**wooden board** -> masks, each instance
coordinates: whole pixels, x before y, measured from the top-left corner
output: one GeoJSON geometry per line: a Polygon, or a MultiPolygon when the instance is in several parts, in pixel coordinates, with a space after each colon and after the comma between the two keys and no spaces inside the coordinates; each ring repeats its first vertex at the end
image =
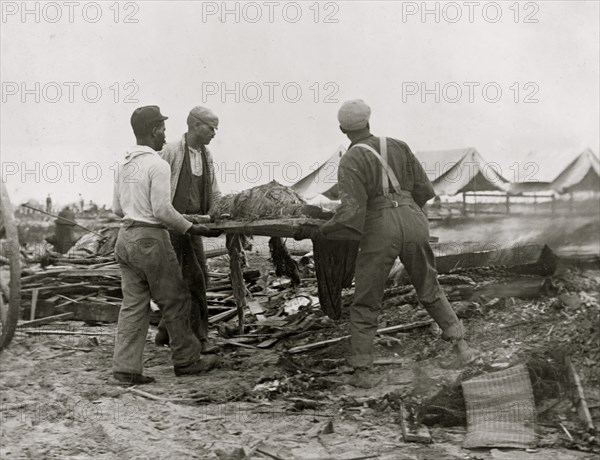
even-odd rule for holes
{"type": "MultiPolygon", "coordinates": [[[[322,225],[329,220],[318,219],[305,217],[299,218],[264,219],[251,221],[228,221],[230,220],[217,221],[213,223],[205,224],[208,228],[221,230],[225,233],[236,233],[260,236],[283,237],[294,237],[294,235],[301,225],[311,225],[317,227],[322,225]]],[[[439,241],[439,237],[433,236],[428,241],[435,242],[439,241]]],[[[214,252],[220,255],[221,250],[214,252]]]]}
{"type": "Polygon", "coordinates": [[[319,226],[327,222],[326,220],[310,218],[282,218],[280,219],[269,219],[249,221],[219,221],[209,224],[205,224],[208,228],[221,230],[226,233],[235,233],[262,236],[289,237],[293,237],[300,225],[308,225],[319,226]]]}

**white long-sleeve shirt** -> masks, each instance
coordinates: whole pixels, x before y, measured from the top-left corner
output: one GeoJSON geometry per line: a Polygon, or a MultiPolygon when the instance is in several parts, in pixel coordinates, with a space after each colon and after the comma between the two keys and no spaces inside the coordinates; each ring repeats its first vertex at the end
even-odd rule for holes
{"type": "Polygon", "coordinates": [[[170,183],[171,173],[169,164],[159,156],[157,152],[150,147],[137,145],[127,150],[123,158],[119,163],[116,173],[113,200],[113,212],[124,219],[155,224],[163,224],[183,234],[193,225],[176,211],[171,202],[171,188],[170,183]]]}

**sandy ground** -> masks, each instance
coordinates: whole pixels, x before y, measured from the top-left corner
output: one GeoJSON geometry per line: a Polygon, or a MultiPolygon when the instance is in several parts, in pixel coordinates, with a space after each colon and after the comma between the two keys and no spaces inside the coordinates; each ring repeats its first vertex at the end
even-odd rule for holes
{"type": "MultiPolygon", "coordinates": [[[[358,389],[345,384],[346,375],[337,371],[337,365],[325,366],[327,358],[337,363],[346,351],[342,347],[298,356],[296,362],[309,368],[306,372],[291,372],[282,360],[282,349],[258,350],[230,347],[223,349],[221,367],[204,376],[178,378],[173,374],[168,348],[156,348],[153,342],[154,326],[149,333],[145,353],[146,373],[158,379],[155,384],[130,389],[110,384],[114,324],[97,327],[72,322],[52,324],[48,329],[64,329],[95,334],[90,336],[17,335],[10,347],[0,355],[0,458],[5,459],[188,459],[253,459],[280,458],[285,460],[378,458],[387,460],[488,459],[517,460],[574,460],[597,458],[591,454],[562,448],[561,433],[553,429],[543,431],[538,448],[530,451],[496,449],[472,451],[460,448],[466,430],[462,427],[431,429],[433,444],[403,443],[396,410],[379,410],[376,402],[390,394],[429,397],[458,376],[458,371],[443,371],[438,362],[448,356],[447,346],[428,329],[399,335],[403,343],[392,347],[378,346],[379,356],[401,360],[397,364],[377,366],[374,372],[382,378],[382,384],[371,390],[358,389]],[[318,433],[332,422],[333,433],[318,433]]],[[[550,347],[552,336],[545,333],[552,323],[537,324],[529,315],[518,335],[501,327],[492,334],[472,336],[474,343],[492,362],[510,361],[528,341],[529,335],[543,328],[545,340],[550,347]]],[[[511,241],[511,235],[522,234],[524,224],[507,221],[503,225],[455,226],[434,225],[431,233],[447,241],[511,241]]],[[[584,219],[568,232],[541,220],[534,220],[528,238],[539,242],[554,236],[565,243],[590,222],[584,219]]],[[[304,341],[316,341],[346,332],[347,324],[311,333],[304,341]]],[[[264,259],[268,251],[266,239],[256,238],[252,259],[264,259]]],[[[532,304],[518,301],[510,306],[517,316],[532,304]]],[[[382,320],[395,324],[399,317],[384,312],[382,320]]],[[[586,275],[597,287],[600,277],[596,270],[586,275]]],[[[294,243],[298,249],[310,249],[306,242],[294,243]]],[[[597,306],[598,292],[587,292],[594,297],[597,306]]],[[[214,261],[213,268],[227,263],[214,261]]]]}
{"type": "MultiPolygon", "coordinates": [[[[427,445],[403,442],[394,411],[379,413],[364,403],[348,407],[347,400],[375,400],[391,392],[408,393],[418,387],[424,396],[436,391],[437,386],[457,376],[457,371],[441,371],[434,359],[418,362],[407,359],[400,365],[378,367],[377,371],[385,380],[373,390],[357,389],[343,383],[343,376],[311,377],[305,382],[319,398],[317,406],[294,412],[294,393],[272,400],[268,397],[269,385],[273,387],[283,373],[277,365],[278,355],[271,351],[228,351],[223,367],[203,377],[175,378],[170,365],[168,348],[157,349],[149,339],[146,349],[146,372],[157,378],[157,383],[139,388],[157,399],[151,399],[132,390],[108,384],[112,344],[112,335],[93,338],[18,337],[1,358],[2,419],[1,458],[56,459],[140,459],[145,458],[196,459],[244,458],[239,449],[246,448],[246,453],[260,442],[260,449],[286,460],[379,458],[384,459],[480,459],[569,460],[593,458],[590,454],[548,447],[529,452],[515,451],[508,453],[496,449],[478,452],[464,450],[459,446],[465,433],[463,428],[431,430],[435,444],[427,445]],[[334,433],[318,435],[318,431],[331,419],[334,433]],[[261,379],[267,379],[267,390],[253,389],[261,379]]],[[[101,333],[110,334],[112,327],[103,327],[101,333]]],[[[256,452],[251,458],[269,458],[256,452]]],[[[82,325],[76,326],[88,330],[93,329],[82,325]]]]}

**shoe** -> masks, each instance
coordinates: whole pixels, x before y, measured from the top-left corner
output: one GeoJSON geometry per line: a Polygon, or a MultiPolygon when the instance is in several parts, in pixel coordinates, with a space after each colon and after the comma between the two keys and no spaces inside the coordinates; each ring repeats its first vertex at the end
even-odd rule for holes
{"type": "Polygon", "coordinates": [[[149,376],[145,376],[141,374],[130,373],[120,372],[113,372],[113,378],[120,383],[130,385],[139,385],[153,383],[156,381],[155,378],[149,376]]]}
{"type": "Polygon", "coordinates": [[[174,371],[176,376],[195,375],[207,373],[218,365],[220,361],[220,358],[216,356],[208,356],[191,364],[184,366],[175,366],[174,371]]]}
{"type": "Polygon", "coordinates": [[[156,346],[160,347],[169,346],[170,341],[168,333],[165,329],[159,328],[155,336],[154,341],[156,346]]]}
{"type": "Polygon", "coordinates": [[[222,349],[218,346],[214,345],[213,346],[209,345],[207,341],[201,341],[201,354],[205,355],[210,354],[216,354],[222,349]]]}
{"type": "Polygon", "coordinates": [[[383,380],[383,376],[374,375],[371,369],[356,369],[354,373],[347,379],[346,383],[355,387],[368,389],[373,388],[379,384],[383,380]]]}

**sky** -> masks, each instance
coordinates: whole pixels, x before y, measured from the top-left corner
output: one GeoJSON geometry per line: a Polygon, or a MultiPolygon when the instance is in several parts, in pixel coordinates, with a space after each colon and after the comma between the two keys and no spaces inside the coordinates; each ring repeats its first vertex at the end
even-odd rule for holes
{"type": "Polygon", "coordinates": [[[486,160],[498,163],[503,176],[512,181],[522,180],[514,165],[535,157],[541,177],[562,167],[585,148],[600,151],[600,72],[599,1],[489,2],[313,1],[245,2],[155,1],[122,2],[3,2],[0,37],[2,96],[0,115],[0,151],[3,179],[14,203],[44,199],[50,193],[55,203],[68,203],[83,198],[110,206],[115,162],[135,142],[129,121],[135,107],[158,104],[167,117],[167,142],[177,141],[186,130],[186,115],[196,104],[211,108],[220,118],[219,129],[210,146],[223,192],[236,192],[274,180],[289,186],[310,172],[348,141],[338,128],[337,111],[345,100],[361,98],[372,108],[371,125],[373,133],[402,139],[415,151],[475,147],[486,160]]]}

